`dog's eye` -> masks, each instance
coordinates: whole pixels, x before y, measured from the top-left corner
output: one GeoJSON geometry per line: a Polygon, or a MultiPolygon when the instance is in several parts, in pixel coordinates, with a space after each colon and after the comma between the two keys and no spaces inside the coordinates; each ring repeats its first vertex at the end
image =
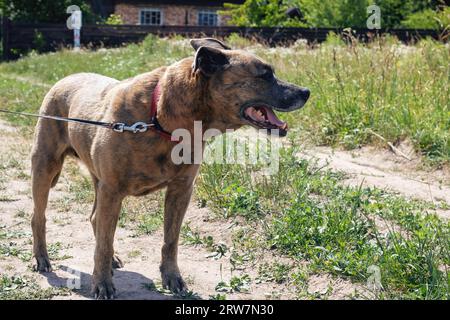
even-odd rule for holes
{"type": "Polygon", "coordinates": [[[259,74],[259,78],[263,79],[264,80],[269,81],[273,79],[274,77],[274,75],[272,71],[271,70],[267,70],[267,71],[260,75],[259,74]]]}

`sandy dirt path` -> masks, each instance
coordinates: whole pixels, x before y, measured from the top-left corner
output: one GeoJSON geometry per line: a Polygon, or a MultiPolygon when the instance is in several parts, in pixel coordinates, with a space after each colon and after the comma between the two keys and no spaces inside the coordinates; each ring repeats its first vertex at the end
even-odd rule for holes
{"type": "MultiPolygon", "coordinates": [[[[318,166],[337,171],[345,172],[347,178],[344,183],[355,186],[363,185],[365,186],[376,187],[394,192],[407,197],[425,200],[436,204],[443,203],[450,204],[450,174],[447,168],[431,171],[417,169],[422,166],[420,158],[413,152],[411,146],[406,143],[402,146],[404,154],[407,154],[410,160],[406,159],[401,156],[396,155],[388,150],[382,150],[371,147],[367,147],[349,152],[345,151],[334,150],[328,147],[318,147],[303,151],[299,155],[299,157],[312,160],[317,162],[318,166]]],[[[441,218],[450,219],[450,210],[444,210],[438,209],[437,213],[441,218]]]]}

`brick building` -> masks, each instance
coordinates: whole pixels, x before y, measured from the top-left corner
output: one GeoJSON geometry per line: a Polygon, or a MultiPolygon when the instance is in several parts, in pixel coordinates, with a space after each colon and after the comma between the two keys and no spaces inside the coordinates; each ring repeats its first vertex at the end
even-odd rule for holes
{"type": "Polygon", "coordinates": [[[114,3],[114,13],[120,15],[125,24],[150,25],[172,25],[181,26],[185,25],[194,26],[218,26],[225,25],[227,19],[218,15],[217,10],[223,9],[223,3],[233,3],[242,4],[244,0],[207,1],[199,0],[195,1],[181,0],[176,1],[152,0],[142,1],[144,0],[116,0],[114,3]]]}

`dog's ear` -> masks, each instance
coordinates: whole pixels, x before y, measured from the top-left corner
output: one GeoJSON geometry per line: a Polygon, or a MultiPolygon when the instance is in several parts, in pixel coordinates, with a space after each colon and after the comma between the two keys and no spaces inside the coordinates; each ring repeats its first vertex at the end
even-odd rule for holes
{"type": "Polygon", "coordinates": [[[206,47],[210,47],[225,50],[230,50],[232,49],[222,42],[216,39],[212,38],[202,38],[198,39],[191,39],[190,42],[191,46],[196,50],[203,46],[206,47]]]}
{"type": "Polygon", "coordinates": [[[202,46],[197,50],[194,61],[193,68],[194,73],[198,70],[204,75],[208,77],[213,75],[216,71],[220,70],[225,66],[229,64],[229,60],[227,56],[220,50],[215,48],[202,46]]]}

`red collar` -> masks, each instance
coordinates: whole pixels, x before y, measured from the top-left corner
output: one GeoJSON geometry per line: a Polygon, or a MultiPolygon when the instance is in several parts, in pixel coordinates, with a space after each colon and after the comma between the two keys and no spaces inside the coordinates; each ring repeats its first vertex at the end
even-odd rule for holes
{"type": "Polygon", "coordinates": [[[153,91],[152,95],[151,104],[150,117],[152,126],[149,129],[155,132],[165,139],[169,141],[180,142],[179,140],[172,137],[172,134],[164,130],[159,123],[157,119],[157,107],[161,94],[161,87],[159,82],[158,82],[153,91]]]}

